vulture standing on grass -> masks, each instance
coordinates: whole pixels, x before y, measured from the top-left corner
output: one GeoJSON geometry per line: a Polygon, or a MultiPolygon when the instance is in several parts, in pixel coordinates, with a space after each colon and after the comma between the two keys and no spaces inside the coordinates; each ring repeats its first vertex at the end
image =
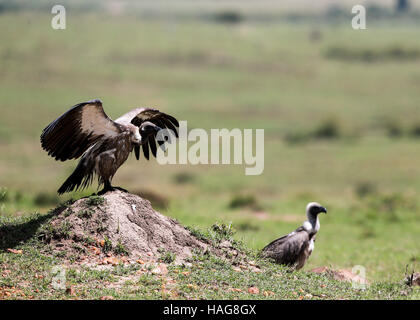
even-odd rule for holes
{"type": "Polygon", "coordinates": [[[316,234],[320,230],[320,225],[318,217],[318,214],[322,212],[327,213],[326,208],[315,202],[310,202],[306,208],[306,213],[308,220],[303,223],[303,225],[291,233],[275,240],[262,249],[261,253],[262,257],[274,259],[276,263],[287,265],[298,270],[302,268],[313,251],[316,234]]]}
{"type": "MultiPolygon", "coordinates": [[[[178,137],[177,129],[180,125],[175,118],[158,110],[149,108],[137,108],[127,113],[114,121],[105,114],[100,99],[77,104],[46,127],[43,131],[41,137],[41,144],[44,150],[51,156],[60,161],[81,158],[75,170],[59,189],[59,194],[85,188],[92,183],[94,175],[98,176],[98,186],[105,185],[100,194],[116,189],[111,186],[111,181],[118,168],[126,161],[130,153],[134,150],[137,160],[139,160],[141,147],[146,160],[149,160],[149,147],[152,154],[156,157],[157,147],[156,142],[163,148],[165,142],[160,139],[155,140],[160,129],[168,129],[173,131],[174,135],[178,137]]],[[[167,134],[165,140],[170,140],[167,134]]]]}

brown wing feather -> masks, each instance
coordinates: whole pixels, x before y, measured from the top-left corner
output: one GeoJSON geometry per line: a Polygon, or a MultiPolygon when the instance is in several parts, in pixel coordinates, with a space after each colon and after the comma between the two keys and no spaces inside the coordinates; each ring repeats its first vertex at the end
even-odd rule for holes
{"type": "Polygon", "coordinates": [[[288,265],[292,265],[297,264],[299,260],[305,249],[308,247],[310,238],[308,233],[301,227],[293,232],[287,235],[277,239],[272,242],[262,249],[262,255],[266,257],[274,259],[278,263],[288,265]]]}
{"type": "MultiPolygon", "coordinates": [[[[140,127],[143,122],[147,121],[151,122],[164,129],[169,129],[173,131],[176,137],[178,137],[178,133],[179,123],[177,119],[167,114],[163,113],[156,109],[150,108],[137,108],[125,114],[119,118],[114,122],[124,125],[126,125],[130,123],[136,126],[140,127]]],[[[161,146],[163,142],[155,140],[156,136],[155,135],[154,139],[149,139],[146,143],[142,145],[143,153],[146,159],[149,160],[149,146],[151,152],[154,157],[156,157],[157,151],[156,141],[161,146]]],[[[137,161],[139,158],[139,152],[135,147],[134,152],[135,150],[137,161]]]]}
{"type": "Polygon", "coordinates": [[[118,135],[122,131],[119,124],[112,121],[105,113],[100,100],[92,100],[92,101],[80,103],[76,105],[46,127],[41,134],[41,144],[43,149],[47,151],[49,155],[53,157],[57,160],[63,161],[80,157],[88,148],[101,139],[110,139],[118,135]]]}

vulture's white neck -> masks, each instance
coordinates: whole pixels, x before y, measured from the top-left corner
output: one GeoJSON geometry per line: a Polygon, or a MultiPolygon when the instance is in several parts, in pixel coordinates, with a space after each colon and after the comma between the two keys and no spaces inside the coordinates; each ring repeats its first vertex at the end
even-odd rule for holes
{"type": "Polygon", "coordinates": [[[307,214],[308,220],[303,223],[303,228],[309,233],[316,233],[319,231],[320,227],[318,216],[316,215],[307,214]]]}

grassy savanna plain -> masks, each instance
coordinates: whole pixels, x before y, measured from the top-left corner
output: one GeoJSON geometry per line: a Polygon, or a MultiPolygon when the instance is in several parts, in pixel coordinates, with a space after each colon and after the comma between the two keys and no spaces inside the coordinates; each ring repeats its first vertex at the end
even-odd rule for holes
{"type": "MultiPolygon", "coordinates": [[[[75,103],[100,97],[108,115],[114,119],[136,106],[154,106],[188,123],[189,128],[265,129],[265,169],[260,176],[245,176],[245,165],[158,165],[155,160],[137,162],[133,156],[119,171],[112,182],[133,192],[146,191],[163,197],[169,203],[157,210],[179,220],[183,225],[205,230],[215,223],[231,224],[236,231],[234,238],[243,242],[253,255],[270,241],[295,229],[305,219],[304,210],[308,201],[318,201],[328,209],[328,214],[321,216],[321,228],[314,251],[303,271],[288,273],[281,267],[270,265],[264,274],[238,273],[220,261],[197,257],[202,267],[185,271],[170,266],[170,274],[179,284],[179,296],[162,295],[162,280],[151,276],[120,283],[132,270],[122,266],[106,271],[69,269],[67,281],[79,287],[80,298],[94,298],[111,295],[117,298],[295,298],[307,295],[323,298],[419,298],[418,291],[410,290],[402,282],[407,268],[419,270],[420,208],[418,193],[420,189],[419,140],[415,128],[420,127],[419,88],[420,83],[419,26],[414,24],[374,25],[363,31],[353,31],[348,24],[330,25],[243,22],[231,25],[193,20],[153,20],[92,14],[67,16],[67,30],[59,31],[50,28],[50,14],[2,14],[0,18],[0,102],[0,183],[2,194],[0,211],[3,230],[34,219],[36,213],[43,215],[60,202],[97,192],[95,188],[58,198],[54,193],[75,167],[76,162],[55,163],[40,147],[39,136],[44,127],[75,103]],[[345,284],[306,272],[314,267],[327,266],[337,269],[350,269],[356,265],[363,265],[372,284],[367,291],[358,291],[345,284]],[[247,287],[260,286],[261,295],[247,294],[247,287]],[[238,288],[243,291],[213,289],[220,284],[225,288],[238,288]],[[353,55],[334,55],[338,48],[353,55]],[[407,59],[405,52],[415,52],[407,59]]],[[[60,259],[43,256],[36,249],[39,243],[33,240],[14,244],[23,254],[6,252],[8,243],[3,240],[0,256],[0,288],[15,287],[34,298],[64,298],[70,295],[51,289],[50,268],[60,259]]]]}

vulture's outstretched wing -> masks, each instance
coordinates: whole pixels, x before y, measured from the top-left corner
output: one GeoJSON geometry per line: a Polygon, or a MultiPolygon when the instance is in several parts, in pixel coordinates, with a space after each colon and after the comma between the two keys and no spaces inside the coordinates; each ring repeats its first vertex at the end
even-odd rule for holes
{"type": "MultiPolygon", "coordinates": [[[[163,113],[156,109],[148,108],[137,108],[125,114],[116,120],[115,122],[123,125],[132,124],[139,127],[146,121],[151,122],[163,129],[169,129],[173,131],[176,137],[178,137],[178,132],[179,122],[173,117],[167,114],[163,113]]],[[[153,139],[149,139],[146,143],[142,145],[143,153],[146,159],[149,160],[149,147],[154,157],[156,157],[157,149],[156,142],[161,146],[164,142],[160,141],[156,141],[156,134],[153,139]]],[[[135,146],[134,150],[137,160],[139,160],[140,152],[140,146],[135,146]]]]}
{"type": "Polygon", "coordinates": [[[80,157],[86,150],[100,139],[104,140],[111,139],[117,136],[122,130],[119,125],[110,119],[105,113],[100,100],[94,100],[77,104],[46,127],[43,131],[41,137],[41,142],[43,149],[47,151],[49,155],[53,157],[57,160],[63,161],[80,157]]]}
{"type": "Polygon", "coordinates": [[[299,259],[300,256],[303,252],[309,245],[309,235],[302,226],[297,229],[291,233],[275,240],[262,249],[262,255],[266,257],[274,259],[277,262],[282,264],[291,265],[295,264],[299,259]]]}

